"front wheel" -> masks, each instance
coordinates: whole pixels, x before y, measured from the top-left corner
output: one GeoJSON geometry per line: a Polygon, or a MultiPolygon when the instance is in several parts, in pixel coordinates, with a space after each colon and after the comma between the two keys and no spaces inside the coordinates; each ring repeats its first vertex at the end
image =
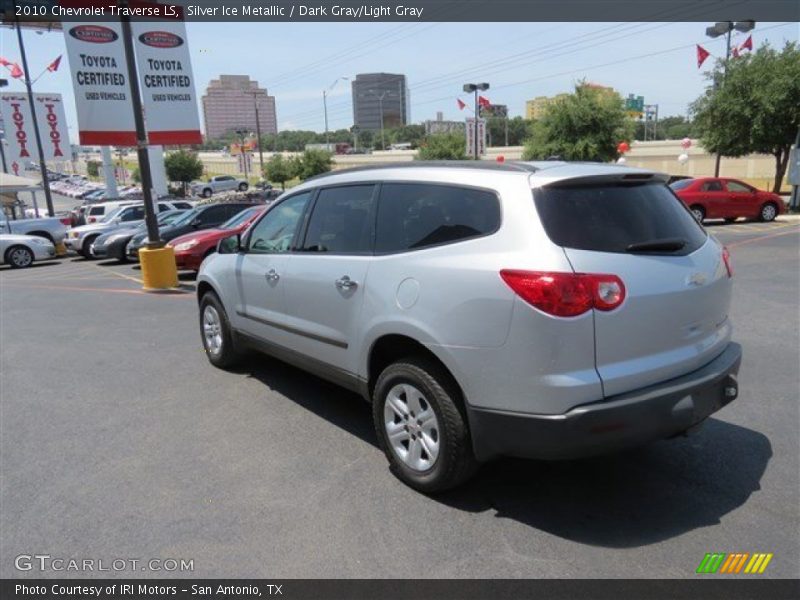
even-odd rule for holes
{"type": "Polygon", "coordinates": [[[12,246],[6,253],[5,262],[15,269],[30,267],[34,261],[34,256],[31,250],[24,246],[12,246]]]}
{"type": "Polygon", "coordinates": [[[208,291],[202,298],[200,304],[200,325],[203,343],[208,360],[216,367],[226,369],[235,365],[241,358],[241,354],[235,346],[233,335],[225,310],[216,294],[208,291]]]}
{"type": "Polygon", "coordinates": [[[248,187],[249,187],[248,184],[243,182],[238,186],[238,190],[241,192],[247,191],[248,187]]]}
{"type": "Polygon", "coordinates": [[[477,465],[472,450],[466,417],[462,409],[460,394],[452,380],[440,366],[429,360],[410,358],[389,365],[378,378],[373,395],[373,416],[377,437],[393,472],[401,481],[418,490],[427,493],[439,492],[457,486],[471,476],[477,465]]]}
{"type": "Polygon", "coordinates": [[[210,198],[212,195],[212,190],[207,188],[203,190],[202,195],[203,198],[210,198]]]}
{"type": "Polygon", "coordinates": [[[765,222],[769,222],[774,220],[777,216],[777,207],[772,203],[765,203],[761,208],[759,216],[761,221],[765,222]]]}
{"type": "Polygon", "coordinates": [[[702,206],[696,205],[690,208],[692,214],[698,223],[702,223],[705,218],[706,214],[705,210],[702,206]]]}

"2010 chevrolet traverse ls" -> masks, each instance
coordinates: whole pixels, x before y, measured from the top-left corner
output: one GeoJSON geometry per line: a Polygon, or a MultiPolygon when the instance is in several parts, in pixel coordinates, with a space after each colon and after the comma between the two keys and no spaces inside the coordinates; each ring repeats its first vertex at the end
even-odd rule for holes
{"type": "Polygon", "coordinates": [[[372,404],[376,433],[395,475],[425,493],[450,488],[467,478],[478,463],[499,455],[541,458],[579,457],[667,438],[689,430],[737,397],[741,346],[732,342],[729,315],[733,271],[727,251],[704,230],[665,184],[665,175],[619,166],[554,162],[493,164],[488,163],[416,163],[343,171],[312,179],[288,192],[242,235],[226,239],[200,269],[197,286],[202,339],[211,364],[230,367],[247,347],[261,350],[363,394],[372,404]]]}

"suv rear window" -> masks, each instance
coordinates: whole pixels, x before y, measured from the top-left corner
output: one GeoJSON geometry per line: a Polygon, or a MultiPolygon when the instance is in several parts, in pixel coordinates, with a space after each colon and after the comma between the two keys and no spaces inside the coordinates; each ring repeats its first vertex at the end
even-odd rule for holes
{"type": "Polygon", "coordinates": [[[662,183],[611,183],[586,185],[553,185],[534,190],[534,201],[547,235],[557,245],[573,249],[620,253],[627,252],[629,246],[658,240],[679,239],[687,242],[681,250],[670,254],[688,254],[705,244],[706,234],[677,197],[662,183]]]}
{"type": "Polygon", "coordinates": [[[501,217],[499,202],[495,194],[484,190],[440,184],[390,183],[382,185],[377,220],[376,253],[402,252],[461,241],[493,233],[499,228],[501,217]]]}

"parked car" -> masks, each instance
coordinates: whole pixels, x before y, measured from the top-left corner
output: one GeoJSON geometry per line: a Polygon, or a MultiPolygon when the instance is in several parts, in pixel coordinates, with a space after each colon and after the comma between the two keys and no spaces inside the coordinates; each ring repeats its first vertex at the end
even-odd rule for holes
{"type": "Polygon", "coordinates": [[[46,239],[54,244],[58,244],[64,241],[69,221],[69,217],[43,217],[24,219],[8,220],[4,214],[0,210],[0,233],[11,233],[15,234],[36,236],[46,239]]]}
{"type": "Polygon", "coordinates": [[[202,196],[207,198],[218,192],[229,191],[246,191],[249,186],[248,182],[243,179],[238,179],[229,175],[221,175],[210,178],[207,182],[194,182],[190,184],[190,189],[192,194],[202,196]]]}
{"type": "MultiPolygon", "coordinates": [[[[216,228],[243,210],[254,206],[253,203],[227,202],[223,203],[211,204],[198,206],[189,211],[174,222],[159,228],[159,235],[163,241],[168,242],[187,233],[216,228]]],[[[129,259],[138,261],[138,249],[147,242],[147,233],[140,233],[133,237],[127,246],[126,252],[129,259]]]]}
{"type": "Polygon", "coordinates": [[[37,236],[0,233],[0,263],[9,265],[13,268],[25,268],[31,266],[34,261],[54,258],[56,254],[54,243],[44,238],[37,236]]]}
{"type": "MultiPolygon", "coordinates": [[[[147,233],[146,223],[142,222],[138,226],[132,227],[124,227],[113,230],[96,238],[90,247],[90,254],[96,258],[114,258],[121,262],[127,262],[126,247],[132,237],[140,233],[147,233]]],[[[162,212],[157,215],[157,222],[159,226],[166,225],[174,221],[187,211],[185,209],[175,209],[162,212]]]]}
{"type": "MultiPolygon", "coordinates": [[[[88,259],[93,257],[91,253],[91,246],[100,235],[124,227],[128,228],[137,226],[144,221],[145,214],[144,205],[140,203],[127,204],[123,203],[107,203],[119,206],[114,210],[106,214],[101,221],[73,228],[68,233],[66,240],[66,246],[88,259]]],[[[175,209],[171,203],[164,201],[158,201],[157,206],[158,212],[162,212],[175,209]]],[[[96,207],[92,206],[89,211],[96,207]]]]}
{"type": "Polygon", "coordinates": [[[708,219],[724,219],[728,222],[733,222],[738,218],[757,219],[768,222],[785,212],[784,202],[780,196],[771,192],[761,191],[737,179],[705,177],[707,178],[684,179],[673,183],[669,186],[688,208],[699,222],[708,219]]]}
{"type": "Polygon", "coordinates": [[[231,235],[243,232],[256,218],[262,214],[266,207],[262,205],[258,205],[243,210],[224,223],[218,228],[196,231],[175,238],[166,245],[174,248],[177,269],[197,271],[205,258],[216,251],[219,241],[231,235]]]}
{"type": "Polygon", "coordinates": [[[393,472],[404,482],[427,493],[447,489],[466,479],[477,464],[503,454],[544,459],[580,457],[671,437],[693,429],[737,396],[741,347],[731,341],[730,309],[732,274],[729,254],[716,239],[708,235],[665,185],[667,175],[613,165],[548,162],[500,164],[418,163],[337,172],[309,180],[278,199],[247,231],[222,240],[218,251],[202,263],[197,280],[201,337],[210,363],[223,369],[234,364],[246,348],[259,349],[362,394],[371,402],[376,433],[393,472]]]}

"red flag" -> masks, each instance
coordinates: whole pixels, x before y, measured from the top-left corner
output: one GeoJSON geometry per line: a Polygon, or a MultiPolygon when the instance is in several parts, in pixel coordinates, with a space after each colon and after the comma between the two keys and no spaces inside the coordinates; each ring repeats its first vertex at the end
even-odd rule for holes
{"type": "Polygon", "coordinates": [[[0,66],[6,67],[12,64],[12,63],[2,57],[0,57],[0,66]]]}
{"type": "Polygon", "coordinates": [[[17,63],[14,63],[11,68],[10,76],[13,78],[19,78],[23,77],[24,73],[20,67],[17,63]]]}
{"type": "Polygon", "coordinates": [[[752,35],[750,35],[740,47],[741,51],[742,50],[746,49],[751,51],[753,50],[752,35]]]}
{"type": "Polygon", "coordinates": [[[54,72],[58,70],[62,56],[63,55],[59,55],[47,68],[47,71],[54,72]]]}
{"type": "Polygon", "coordinates": [[[700,68],[705,60],[710,56],[710,53],[698,44],[696,45],[697,61],[697,67],[700,68]]]}
{"type": "Polygon", "coordinates": [[[466,106],[466,105],[461,99],[457,99],[457,103],[459,110],[463,110],[466,106]]]}
{"type": "Polygon", "coordinates": [[[491,102],[486,98],[482,96],[478,96],[478,102],[480,106],[481,107],[486,108],[490,108],[491,106],[491,102]]]}

